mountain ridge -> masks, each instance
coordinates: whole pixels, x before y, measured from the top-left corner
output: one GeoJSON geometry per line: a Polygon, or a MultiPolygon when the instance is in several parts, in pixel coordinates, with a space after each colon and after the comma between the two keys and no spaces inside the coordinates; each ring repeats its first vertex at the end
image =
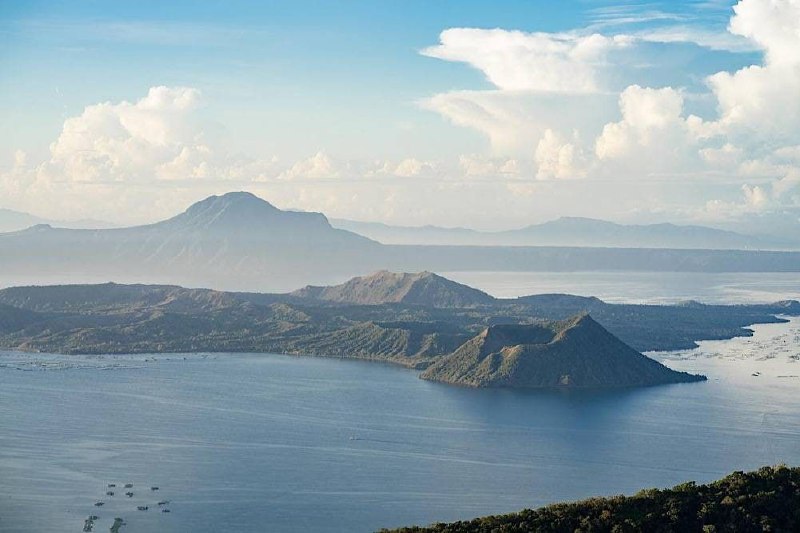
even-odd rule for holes
{"type": "Polygon", "coordinates": [[[366,276],[356,277],[340,285],[324,287],[318,286],[307,286],[291,293],[295,297],[321,300],[338,303],[367,304],[402,303],[438,307],[467,307],[494,303],[494,298],[484,292],[448,279],[427,271],[416,273],[395,273],[383,270],[366,276]]]}
{"type": "MultiPolygon", "coordinates": [[[[800,302],[788,301],[765,305],[720,306],[716,305],[671,306],[610,304],[595,299],[562,295],[523,299],[494,299],[491,304],[461,307],[437,307],[411,303],[340,304],[285,294],[230,292],[165,285],[103,283],[91,285],[33,286],[0,289],[0,346],[8,349],[66,353],[241,352],[304,355],[384,361],[421,370],[449,359],[453,382],[470,381],[463,370],[478,367],[485,359],[488,370],[479,376],[487,385],[504,383],[503,376],[514,376],[514,372],[496,373],[505,359],[505,368],[516,372],[519,361],[538,357],[552,372],[548,381],[527,384],[550,387],[566,374],[572,386],[604,385],[585,381],[579,372],[558,369],[559,353],[565,361],[602,378],[611,368],[623,378],[627,374],[610,357],[608,368],[575,358],[575,350],[591,355],[599,347],[643,359],[639,352],[690,348],[702,339],[721,339],[752,335],[751,324],[786,322],[775,315],[800,315],[800,302]],[[590,341],[558,332],[578,333],[588,311],[600,325],[589,327],[590,341]],[[612,335],[616,344],[602,341],[612,335]],[[458,352],[467,356],[451,358],[458,352]]],[[[646,380],[628,378],[626,385],[646,384],[646,380]]],[[[530,377],[523,363],[518,379],[530,377]]],[[[508,386],[518,386],[525,383],[511,380],[508,386]]]]}
{"type": "Polygon", "coordinates": [[[628,346],[592,319],[588,313],[582,313],[566,320],[512,325],[504,324],[490,326],[449,355],[438,360],[420,375],[423,379],[473,387],[554,388],[598,388],[648,386],[661,384],[703,381],[705,377],[672,370],[628,346]]]}
{"type": "Polygon", "coordinates": [[[407,271],[594,271],[599,270],[713,272],[791,272],[800,270],[800,252],[759,252],[736,250],[694,250],[576,247],[385,245],[358,234],[333,227],[323,214],[283,211],[248,192],[235,192],[203,199],[172,218],[154,224],[108,229],[69,229],[38,225],[19,232],[0,233],[0,255],[3,259],[0,285],[78,282],[164,283],[242,291],[285,291],[311,283],[317,285],[340,283],[363,272],[380,270],[407,271]]]}
{"type": "MultiPolygon", "coordinates": [[[[240,232],[254,231],[254,225],[261,224],[267,225],[282,224],[282,231],[293,231],[302,230],[315,232],[326,231],[332,234],[340,234],[344,231],[333,228],[322,213],[310,212],[283,211],[268,202],[248,192],[241,191],[211,196],[190,205],[183,213],[149,226],[156,228],[167,228],[181,231],[240,232]]],[[[281,236],[272,234],[272,238],[281,236]]]]}
{"type": "Polygon", "coordinates": [[[624,224],[586,217],[565,216],[538,224],[533,224],[514,229],[494,231],[483,231],[460,227],[420,226],[397,226],[381,223],[355,221],[344,219],[331,219],[334,226],[364,235],[384,244],[403,245],[471,245],[520,246],[584,246],[706,249],[798,249],[800,244],[797,240],[782,240],[772,236],[759,236],[694,224],[676,224],[667,222],[650,224],[624,224]]]}
{"type": "MultiPolygon", "coordinates": [[[[711,249],[800,249],[800,242],[767,235],[755,235],[695,224],[679,224],[668,222],[645,224],[624,224],[589,217],[565,216],[544,222],[507,230],[483,231],[460,227],[448,227],[432,225],[408,226],[336,218],[329,219],[320,213],[298,210],[281,210],[247,192],[239,191],[209,197],[195,203],[185,212],[162,221],[132,227],[141,227],[174,223],[181,215],[196,214],[200,209],[233,196],[248,196],[268,204],[273,212],[293,213],[315,216],[318,224],[349,231],[385,244],[536,246],[591,246],[711,249]]],[[[15,232],[42,224],[57,228],[95,230],[127,227],[92,219],[68,220],[51,220],[24,212],[0,208],[0,233],[15,232]]],[[[196,224],[198,230],[203,226],[196,224]]]]}
{"type": "Polygon", "coordinates": [[[234,192],[201,200],[174,217],[153,224],[107,229],[68,229],[39,225],[17,232],[0,234],[0,256],[6,258],[3,275],[58,283],[68,279],[149,283],[163,283],[184,285],[250,288],[259,280],[277,280],[286,285],[298,286],[310,279],[334,278],[352,274],[354,257],[369,258],[377,253],[379,244],[365,237],[330,226],[325,216],[319,213],[300,213],[283,211],[248,192],[234,192]]]}
{"type": "MultiPolygon", "coordinates": [[[[44,351],[52,353],[255,352],[354,358],[390,362],[425,371],[421,378],[453,384],[478,387],[571,388],[627,387],[694,381],[702,378],[677,373],[640,354],[582,312],[564,320],[530,319],[538,313],[511,300],[476,306],[468,299],[461,308],[448,299],[449,308],[423,304],[417,297],[407,300],[409,282],[441,282],[429,272],[408,275],[380,272],[370,278],[378,282],[367,288],[377,293],[374,299],[358,295],[368,303],[334,306],[323,300],[292,295],[231,293],[206,289],[190,289],[169,285],[129,285],[115,284],[18,287],[0,290],[0,346],[18,350],[44,351]],[[387,294],[385,281],[400,282],[387,294]],[[387,296],[398,301],[384,302],[387,296]]],[[[441,292],[435,291],[423,295],[441,297],[441,292]]]]}
{"type": "Polygon", "coordinates": [[[91,229],[112,228],[117,225],[105,221],[90,219],[64,220],[58,220],[41,217],[28,213],[4,208],[0,208],[0,233],[4,233],[20,231],[38,225],[43,225],[73,229],[91,229]]]}

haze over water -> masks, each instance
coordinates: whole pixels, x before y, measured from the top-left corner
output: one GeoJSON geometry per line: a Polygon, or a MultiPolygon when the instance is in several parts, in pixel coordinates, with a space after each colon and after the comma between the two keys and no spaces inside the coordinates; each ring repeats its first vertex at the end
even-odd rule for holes
{"type": "Polygon", "coordinates": [[[111,356],[75,357],[4,353],[0,359],[0,531],[81,531],[85,516],[98,514],[97,531],[107,530],[114,516],[125,517],[130,532],[211,531],[370,531],[382,527],[467,518],[603,494],[632,493],[646,487],[665,487],[688,480],[709,481],[734,470],[776,463],[800,464],[800,368],[797,364],[800,324],[795,318],[789,324],[757,326],[754,338],[702,343],[700,350],[654,355],[676,369],[708,373],[709,382],[600,393],[563,393],[465,389],[419,380],[414,371],[372,363],[268,355],[111,356]],[[107,483],[133,483],[134,498],[104,496],[107,483]],[[160,513],[155,503],[168,498],[171,514],[160,513]],[[92,506],[98,499],[109,502],[102,508],[92,506]],[[149,511],[135,510],[148,503],[149,511]]]}
{"type": "Polygon", "coordinates": [[[670,304],[688,300],[694,300],[710,304],[741,304],[768,303],[788,299],[800,299],[800,273],[790,272],[760,273],[656,272],[619,271],[595,272],[446,272],[441,274],[448,278],[481,289],[499,298],[512,298],[531,294],[562,293],[597,297],[609,303],[670,304]]]}

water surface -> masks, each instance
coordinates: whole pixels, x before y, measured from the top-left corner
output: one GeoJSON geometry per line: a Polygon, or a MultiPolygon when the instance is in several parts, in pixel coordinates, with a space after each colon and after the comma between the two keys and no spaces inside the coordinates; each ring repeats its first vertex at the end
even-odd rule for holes
{"type": "Polygon", "coordinates": [[[800,324],[796,318],[790,324],[758,326],[755,338],[702,344],[699,350],[657,355],[673,367],[709,373],[709,382],[600,393],[552,393],[464,389],[420,380],[413,371],[375,363],[264,355],[72,357],[6,353],[0,357],[0,531],[80,531],[88,513],[99,515],[97,531],[107,531],[114,515],[126,518],[129,532],[302,531],[371,531],[381,527],[459,519],[602,494],[632,493],[644,487],[666,487],[690,479],[709,481],[734,470],[782,462],[800,465],[800,363],[796,363],[800,324]],[[134,483],[135,498],[104,497],[107,483],[134,483]],[[155,503],[169,498],[171,514],[158,513],[155,503]],[[97,499],[109,502],[102,508],[92,507],[97,499]],[[149,511],[134,510],[147,503],[149,511]]]}
{"type": "Polygon", "coordinates": [[[736,304],[747,303],[769,303],[785,299],[800,299],[800,272],[774,273],[704,273],[682,272],[614,272],[442,272],[445,277],[485,291],[497,297],[510,298],[526,295],[548,293],[564,293],[598,297],[610,303],[649,303],[666,304],[689,300],[695,300],[707,303],[736,304]]]}
{"type": "MultiPolygon", "coordinates": [[[[635,492],[645,487],[667,487],[687,480],[710,481],[731,471],[778,463],[800,464],[800,319],[755,327],[753,338],[702,342],[697,350],[649,354],[674,368],[708,374],[709,382],[599,393],[570,393],[464,389],[420,380],[414,371],[375,363],[269,355],[69,356],[0,352],[0,532],[81,531],[86,515],[99,515],[94,531],[107,531],[116,515],[128,521],[122,532],[233,531],[367,532],[383,527],[461,519],[592,496],[635,492]],[[124,497],[123,483],[132,483],[133,498],[124,497]],[[157,503],[166,499],[171,513],[161,513],[157,503]],[[104,495],[110,483],[116,484],[114,497],[104,495]]],[[[591,293],[609,301],[668,302],[686,299],[729,303],[779,300],[800,295],[799,274],[541,273],[448,273],[449,277],[506,297],[545,292],[591,293]]]]}

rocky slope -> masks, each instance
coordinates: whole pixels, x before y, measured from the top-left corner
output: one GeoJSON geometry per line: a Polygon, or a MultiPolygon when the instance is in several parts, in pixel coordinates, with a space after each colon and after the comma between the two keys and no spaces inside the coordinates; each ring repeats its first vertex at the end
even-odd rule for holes
{"type": "Polygon", "coordinates": [[[608,332],[588,315],[584,314],[562,321],[523,325],[497,325],[489,327],[457,349],[454,353],[439,360],[426,370],[421,377],[430,380],[476,387],[553,388],[595,388],[643,386],[704,380],[704,377],[674,371],[636,351],[608,332]]]}
{"type": "Polygon", "coordinates": [[[368,305],[390,303],[399,303],[443,308],[448,307],[469,307],[492,304],[496,300],[486,293],[429,272],[411,273],[397,273],[381,271],[370,275],[354,278],[341,285],[328,287],[308,286],[292,293],[293,296],[342,303],[368,305]]]}

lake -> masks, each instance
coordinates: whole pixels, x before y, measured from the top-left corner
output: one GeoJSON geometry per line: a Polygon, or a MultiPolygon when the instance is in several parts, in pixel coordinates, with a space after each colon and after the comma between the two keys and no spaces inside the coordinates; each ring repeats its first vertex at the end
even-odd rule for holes
{"type": "Polygon", "coordinates": [[[501,298],[510,298],[532,294],[563,293],[597,297],[611,303],[647,303],[666,304],[695,299],[704,303],[770,303],[785,299],[800,299],[800,272],[752,273],[659,272],[616,271],[600,272],[472,272],[443,272],[443,276],[479,289],[501,298]]]}
{"type": "MultiPolygon", "coordinates": [[[[800,465],[800,319],[788,323],[756,326],[753,338],[703,342],[697,350],[651,354],[673,368],[708,374],[709,382],[607,392],[537,392],[464,389],[420,380],[414,371],[376,363],[269,355],[201,355],[67,356],[0,352],[0,531],[81,531],[87,515],[98,515],[94,531],[107,531],[115,516],[127,520],[121,532],[293,532],[366,532],[385,527],[461,519],[599,495],[633,493],[645,487],[666,487],[688,480],[711,481],[733,470],[778,463],[800,465]]],[[[655,298],[674,297],[671,287],[655,298]]],[[[512,287],[513,281],[497,280],[498,286],[512,287]]],[[[760,295],[775,289],[755,287],[760,295]]]]}

